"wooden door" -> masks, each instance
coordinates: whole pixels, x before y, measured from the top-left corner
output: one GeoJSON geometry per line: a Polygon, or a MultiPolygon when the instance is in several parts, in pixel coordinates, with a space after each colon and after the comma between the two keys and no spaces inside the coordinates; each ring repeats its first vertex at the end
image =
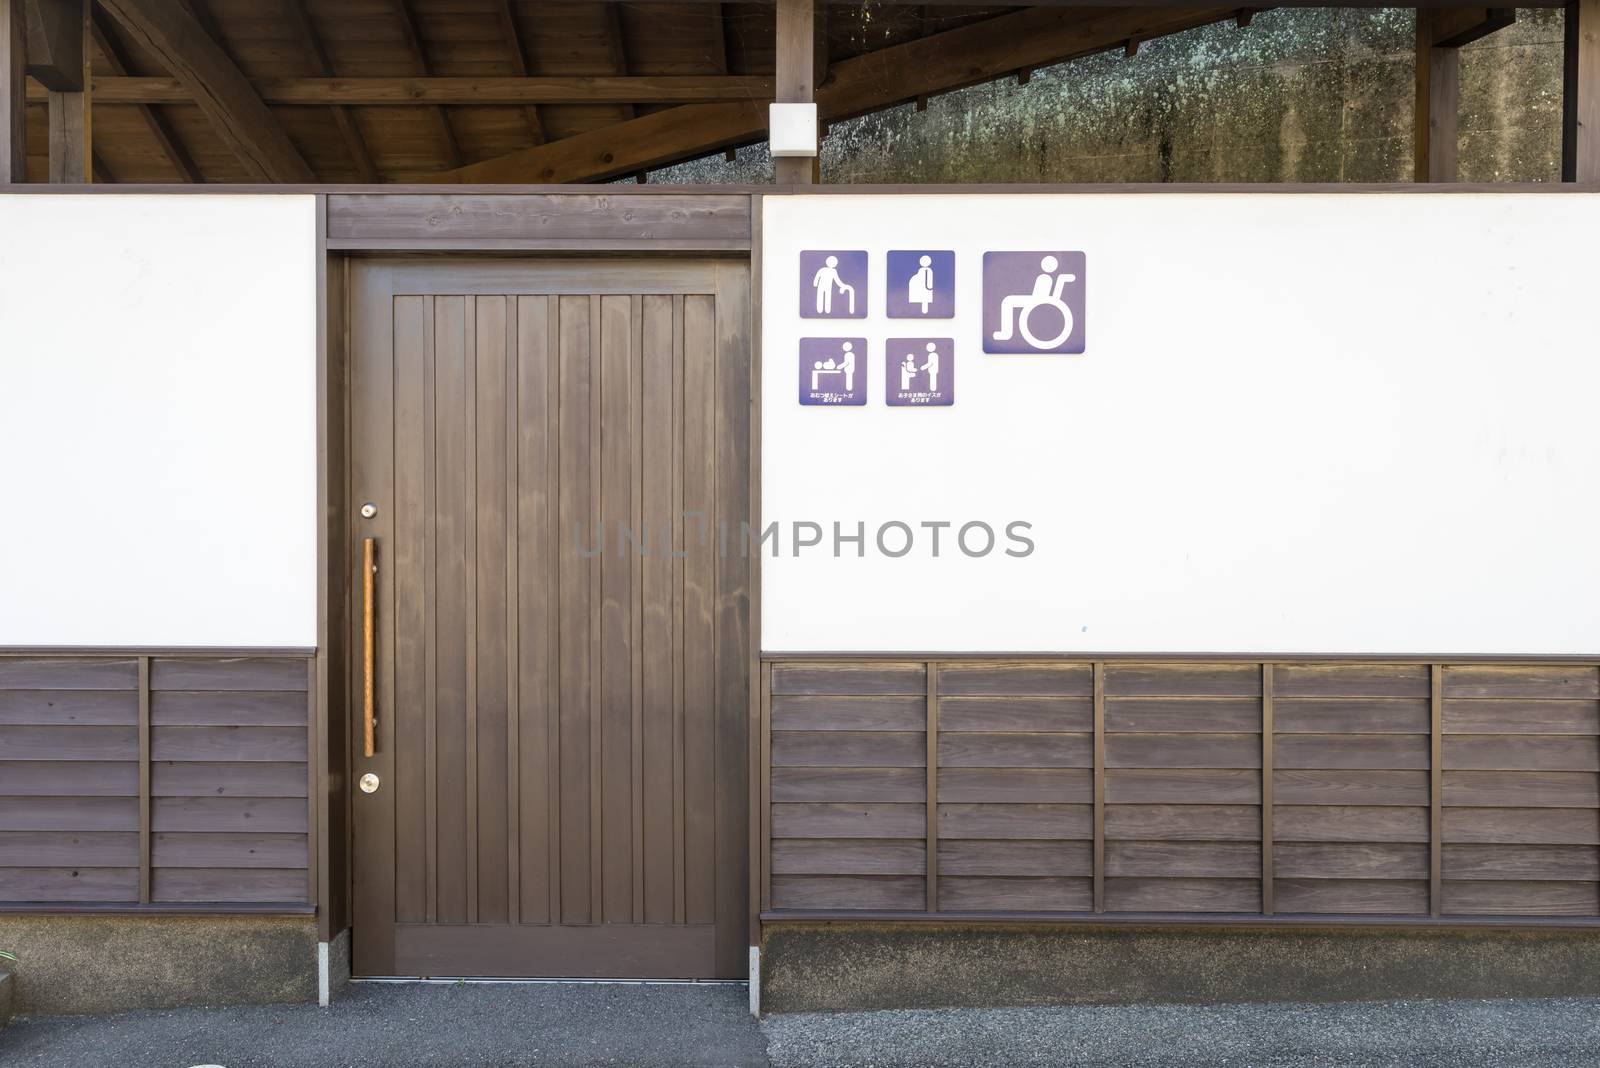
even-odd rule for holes
{"type": "Polygon", "coordinates": [[[748,266],[733,261],[549,259],[363,261],[352,268],[351,413],[353,544],[375,538],[376,755],[362,756],[362,584],[353,580],[352,778],[376,774],[375,792],[353,791],[354,969],[358,975],[732,978],[745,973],[750,558],[739,550],[751,492],[748,266]]]}

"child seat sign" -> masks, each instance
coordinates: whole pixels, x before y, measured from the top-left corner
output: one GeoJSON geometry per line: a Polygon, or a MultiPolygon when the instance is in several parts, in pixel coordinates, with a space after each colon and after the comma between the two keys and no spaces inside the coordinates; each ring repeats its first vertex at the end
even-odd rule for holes
{"type": "Polygon", "coordinates": [[[953,340],[949,338],[888,338],[885,349],[886,398],[888,406],[950,406],[954,399],[954,356],[953,340]]]}
{"type": "Polygon", "coordinates": [[[858,406],[866,404],[866,340],[862,338],[801,338],[799,345],[799,399],[803,406],[858,406]]]}

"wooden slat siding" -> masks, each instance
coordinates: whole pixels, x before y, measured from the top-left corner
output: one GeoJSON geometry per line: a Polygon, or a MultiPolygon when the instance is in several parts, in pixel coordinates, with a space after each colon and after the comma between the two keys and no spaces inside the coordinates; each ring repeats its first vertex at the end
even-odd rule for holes
{"type": "Polygon", "coordinates": [[[716,732],[715,641],[717,559],[712,525],[717,487],[716,454],[716,309],[713,297],[692,294],[683,298],[682,454],[684,459],[681,492],[684,544],[682,605],[684,810],[686,840],[684,890],[686,916],[689,923],[714,922],[715,890],[712,875],[715,859],[708,830],[715,823],[715,801],[712,789],[716,732]]]}
{"type": "Polygon", "coordinates": [[[772,675],[772,692],[775,697],[788,694],[804,695],[860,696],[895,695],[926,697],[926,671],[924,663],[905,664],[841,663],[835,664],[781,663],[774,665],[772,675]]]}
{"type": "Polygon", "coordinates": [[[1065,696],[1088,697],[1092,696],[1092,666],[1084,663],[1064,663],[1060,664],[1028,662],[1012,663],[950,662],[941,669],[938,690],[939,696],[1065,696]]]}
{"type": "Polygon", "coordinates": [[[138,900],[138,867],[97,868],[76,866],[51,868],[0,868],[0,901],[36,903],[43,905],[66,903],[132,903],[138,900]]]}
{"type": "Polygon", "coordinates": [[[1156,664],[1146,663],[1106,663],[1105,668],[1105,691],[1108,698],[1125,697],[1260,697],[1261,681],[1259,666],[1250,664],[1214,664],[1192,663],[1156,664]]]}
{"type": "Polygon", "coordinates": [[[156,868],[200,868],[221,867],[244,868],[304,868],[308,860],[308,839],[306,834],[258,833],[167,832],[154,835],[151,860],[156,868]]]}
{"type": "Polygon", "coordinates": [[[774,843],[771,859],[772,873],[776,875],[806,874],[811,875],[851,874],[872,875],[921,875],[927,868],[926,843],[913,840],[879,839],[785,839],[774,843]]]}
{"type": "Polygon", "coordinates": [[[1106,748],[1107,712],[1106,705],[1105,664],[1096,661],[1092,667],[1092,698],[1093,764],[1092,809],[1091,905],[1093,912],[1102,913],[1106,910],[1106,854],[1107,832],[1106,748]]]}
{"type": "Polygon", "coordinates": [[[864,767],[920,767],[926,764],[925,738],[923,732],[860,732],[838,731],[816,732],[780,730],[774,732],[772,756],[773,767],[799,766],[864,767]]]}
{"type": "Polygon", "coordinates": [[[1122,698],[1115,701],[1108,710],[1107,729],[1120,734],[1145,733],[1255,733],[1260,720],[1260,707],[1253,698],[1122,698]]]}
{"type": "Polygon", "coordinates": [[[1424,806],[1403,807],[1348,805],[1289,805],[1280,803],[1274,806],[1274,829],[1276,842],[1406,842],[1427,843],[1429,839],[1429,813],[1424,806]]]}
{"type": "Polygon", "coordinates": [[[655,294],[643,297],[640,306],[640,334],[636,511],[649,550],[638,560],[635,635],[638,651],[636,674],[636,705],[641,733],[636,745],[638,855],[636,877],[642,897],[642,921],[649,923],[672,923],[676,915],[675,841],[676,761],[675,637],[678,631],[674,610],[676,561],[669,556],[674,520],[674,473],[680,461],[676,446],[677,399],[673,387],[680,355],[676,346],[681,319],[675,318],[676,296],[655,294]]]}
{"type": "Polygon", "coordinates": [[[206,726],[295,727],[303,725],[306,718],[305,704],[300,694],[292,691],[223,692],[213,691],[169,691],[155,691],[151,695],[151,722],[155,727],[174,726],[206,726]]]}
{"type": "Polygon", "coordinates": [[[138,663],[136,658],[89,658],[69,657],[47,658],[0,656],[0,691],[37,690],[109,690],[135,693],[138,681],[138,663]]]}
{"type": "Polygon", "coordinates": [[[136,798],[99,797],[40,797],[36,798],[2,797],[0,801],[0,832],[25,831],[121,831],[137,833],[140,827],[139,805],[136,798]]]}
{"type": "Polygon", "coordinates": [[[1093,806],[1081,804],[943,804],[937,806],[940,839],[1092,840],[1094,833],[1093,806]]]}
{"type": "Polygon", "coordinates": [[[633,529],[633,470],[635,444],[632,399],[636,390],[634,297],[610,294],[599,298],[599,520],[608,539],[615,539],[598,558],[600,579],[599,657],[600,833],[600,919],[614,924],[634,920],[634,835],[633,766],[634,554],[620,546],[620,531],[633,529]]]}
{"type": "Polygon", "coordinates": [[[852,875],[774,875],[772,879],[773,908],[826,909],[846,908],[868,910],[922,911],[925,900],[925,880],[922,874],[908,876],[852,875]]]}
{"type": "Polygon", "coordinates": [[[1436,664],[1431,666],[1430,683],[1430,784],[1429,788],[1430,822],[1429,890],[1430,914],[1436,917],[1441,914],[1443,889],[1442,861],[1443,762],[1442,744],[1443,722],[1443,666],[1436,664]]]}
{"type": "Polygon", "coordinates": [[[195,902],[199,901],[295,903],[305,900],[306,873],[303,867],[279,868],[155,868],[153,876],[152,899],[156,902],[195,902]]]}
{"type": "Polygon", "coordinates": [[[138,726],[138,696],[133,690],[123,691],[19,690],[15,691],[0,691],[0,725],[138,726]]]}
{"type": "Polygon", "coordinates": [[[440,246],[482,248],[484,242],[531,248],[597,248],[596,242],[610,242],[612,247],[700,249],[743,249],[751,246],[750,199],[742,194],[680,195],[673,194],[620,198],[599,194],[329,194],[328,201],[329,242],[405,242],[418,250],[440,246]]]}
{"type": "Polygon", "coordinates": [[[1106,835],[1116,840],[1127,841],[1208,842],[1261,841],[1261,808],[1255,805],[1160,804],[1122,804],[1109,808],[1106,820],[1106,835]]]}
{"type": "Polygon", "coordinates": [[[168,690],[285,691],[303,693],[307,690],[306,670],[302,659],[285,657],[183,658],[154,657],[151,661],[151,687],[153,691],[168,690]]]}
{"type": "Polygon", "coordinates": [[[132,867],[138,865],[139,837],[137,833],[76,831],[61,833],[50,831],[0,831],[0,867],[25,868],[48,867],[132,867]]]}
{"type": "Polygon", "coordinates": [[[151,758],[158,761],[306,761],[308,749],[308,738],[303,724],[295,727],[218,726],[181,726],[155,727],[151,729],[151,758]]]}
{"type": "Polygon", "coordinates": [[[153,870],[152,844],[153,832],[153,741],[152,716],[151,661],[149,657],[140,657],[138,669],[138,721],[139,743],[138,772],[138,834],[139,902],[146,905],[152,901],[153,870]]]}
{"type": "MultiPolygon", "coordinates": [[[[401,296],[392,301],[392,371],[385,385],[392,405],[392,466],[384,479],[392,483],[393,507],[379,510],[379,520],[390,525],[393,533],[381,544],[387,555],[380,563],[380,625],[386,619],[393,633],[394,661],[382,672],[395,678],[395,694],[425,692],[432,655],[424,581],[417,577],[426,566],[432,537],[425,527],[427,482],[432,471],[431,420],[426,418],[425,397],[430,393],[432,338],[428,323],[432,304],[423,297],[401,296]],[[385,604],[383,598],[392,582],[393,593],[385,604]]],[[[427,814],[433,801],[427,789],[393,791],[395,872],[394,905],[397,921],[421,921],[426,915],[429,900],[427,814]]],[[[394,700],[384,712],[389,727],[384,748],[392,761],[392,778],[408,782],[421,781],[433,745],[422,702],[394,700]]],[[[361,532],[383,535],[364,521],[361,532]]]]}
{"type": "Polygon", "coordinates": [[[1600,744],[1594,729],[1600,708],[1600,672],[1591,667],[1448,665],[1440,670],[1441,729],[1439,887],[1441,914],[1596,914],[1600,912],[1600,744]]]}
{"type": "Polygon", "coordinates": [[[776,802],[814,802],[834,800],[852,802],[925,802],[926,778],[923,768],[834,768],[782,767],[770,769],[771,801],[776,802]]]}
{"type": "Polygon", "coordinates": [[[1430,702],[1426,699],[1394,698],[1286,698],[1279,696],[1275,698],[1275,721],[1277,732],[1283,734],[1380,734],[1427,735],[1430,723],[1430,702]]]}
{"type": "Polygon", "coordinates": [[[926,911],[939,912],[939,879],[942,863],[939,846],[941,822],[938,816],[938,776],[943,752],[940,731],[940,682],[941,666],[937,661],[926,664],[927,680],[924,763],[926,768],[926,794],[925,811],[926,840],[923,858],[926,877],[926,911]]]}
{"type": "Polygon", "coordinates": [[[0,726],[0,751],[10,760],[61,761],[137,761],[139,754],[139,733],[137,727],[52,725],[48,726],[0,726]]]}
{"type": "Polygon", "coordinates": [[[193,831],[307,833],[308,825],[305,807],[292,798],[172,797],[154,799],[151,823],[156,832],[189,832],[193,831]]]}
{"type": "MultiPolygon", "coordinates": [[[[1026,732],[1091,732],[1093,728],[1093,698],[1033,696],[1004,697],[940,696],[941,723],[953,731],[1026,732]]],[[[900,700],[896,698],[880,698],[880,701],[900,700]]]]}
{"type": "Polygon", "coordinates": [[[1298,879],[1279,876],[1275,880],[1275,896],[1279,912],[1289,914],[1328,914],[1359,915],[1363,914],[1418,915],[1428,912],[1428,884],[1426,880],[1409,881],[1392,879],[1371,880],[1333,879],[1298,879]]]}
{"type": "Polygon", "coordinates": [[[1276,910],[1275,877],[1275,814],[1274,777],[1278,759],[1276,743],[1276,664],[1264,663],[1262,669],[1261,738],[1262,800],[1260,815],[1261,910],[1264,915],[1273,915],[1276,910]]]}
{"type": "Polygon", "coordinates": [[[927,699],[923,696],[878,696],[874,697],[779,695],[771,699],[772,728],[776,731],[918,731],[925,720],[927,699]]]}
{"type": "Polygon", "coordinates": [[[1275,696],[1279,698],[1354,698],[1371,697],[1387,699],[1410,698],[1426,701],[1430,694],[1429,666],[1420,664],[1354,664],[1285,663],[1274,665],[1275,696]]]}
{"type": "Polygon", "coordinates": [[[1289,734],[1276,742],[1276,767],[1288,769],[1362,769],[1427,770],[1430,766],[1429,742],[1426,735],[1387,735],[1289,734]]]}

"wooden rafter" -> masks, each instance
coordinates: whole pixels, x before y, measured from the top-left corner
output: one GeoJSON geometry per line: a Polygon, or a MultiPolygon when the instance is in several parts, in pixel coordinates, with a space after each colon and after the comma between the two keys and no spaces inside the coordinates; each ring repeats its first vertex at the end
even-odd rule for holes
{"type": "MultiPolygon", "coordinates": [[[[667,76],[627,76],[485,77],[304,77],[257,79],[252,84],[263,102],[309,106],[431,106],[453,104],[482,106],[501,105],[627,103],[679,103],[771,98],[773,78],[756,76],[688,75],[667,76]]],[[[120,104],[191,104],[195,98],[177,78],[154,76],[128,76],[121,72],[113,76],[92,79],[97,102],[120,104]]],[[[30,100],[44,100],[42,88],[30,88],[30,100]]]]}
{"type": "MultiPolygon", "coordinates": [[[[628,75],[629,64],[620,14],[620,4],[608,2],[602,5],[605,22],[605,41],[609,56],[609,63],[614,73],[620,75],[628,75]]],[[[637,110],[630,101],[622,105],[623,113],[629,120],[637,115],[637,110]]]]}
{"type": "MultiPolygon", "coordinates": [[[[370,184],[379,181],[378,172],[364,138],[349,107],[335,104],[332,109],[333,117],[362,181],[370,184]]],[[[286,11],[303,47],[312,58],[318,74],[332,77],[335,73],[331,59],[316,29],[304,0],[285,0],[286,11]]]]}
{"type": "MultiPolygon", "coordinates": [[[[517,77],[527,78],[529,71],[526,54],[510,0],[497,0],[495,7],[512,60],[513,72],[517,77]]],[[[547,140],[542,116],[537,106],[530,104],[523,109],[531,139],[534,145],[544,144],[547,140]]]]}
{"type": "MultiPolygon", "coordinates": [[[[425,76],[431,73],[431,67],[425,51],[414,15],[408,0],[393,0],[406,45],[420,74],[425,76]]],[[[451,167],[460,167],[463,159],[455,131],[447,113],[442,106],[434,105],[432,111],[445,147],[446,156],[451,167]]]]}
{"type": "Polygon", "coordinates": [[[724,75],[730,73],[726,31],[726,17],[723,4],[717,0],[706,4],[710,25],[710,33],[711,49],[709,55],[710,64],[716,73],[724,75]]]}
{"type": "MultiPolygon", "coordinates": [[[[202,177],[192,159],[164,117],[154,107],[147,104],[137,104],[137,109],[141,119],[167,160],[186,183],[199,183],[202,177]]],[[[107,67],[117,76],[126,75],[129,68],[127,58],[99,12],[95,11],[92,17],[92,35],[94,43],[107,67]]],[[[95,78],[96,86],[100,80],[95,78]]]]}
{"type": "Polygon", "coordinates": [[[27,74],[51,90],[57,92],[81,92],[83,88],[83,40],[80,5],[62,0],[23,0],[27,17],[27,74]]]}

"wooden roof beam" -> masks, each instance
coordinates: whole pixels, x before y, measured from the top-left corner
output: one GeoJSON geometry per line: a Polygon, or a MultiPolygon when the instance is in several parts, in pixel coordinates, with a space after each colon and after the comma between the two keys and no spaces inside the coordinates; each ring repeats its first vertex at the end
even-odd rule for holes
{"type": "Polygon", "coordinates": [[[252,181],[314,183],[316,177],[251,84],[190,11],[170,0],[100,0],[101,5],[181,82],[224,141],[231,147],[252,181]]]}
{"type": "Polygon", "coordinates": [[[0,185],[25,182],[27,178],[25,64],[27,29],[22,0],[0,0],[0,185]]]}
{"type": "MultiPolygon", "coordinates": [[[[431,69],[411,7],[408,0],[394,0],[397,15],[401,24],[403,38],[421,75],[428,75],[431,69]]],[[[450,167],[461,167],[463,160],[457,137],[448,115],[442,106],[434,105],[432,111],[445,147],[446,156],[450,167]]]]}
{"type": "MultiPolygon", "coordinates": [[[[434,106],[442,104],[519,106],[537,104],[652,103],[679,103],[772,98],[772,77],[708,75],[670,76],[632,76],[480,77],[311,77],[260,79],[252,83],[263,102],[313,106],[434,106]]],[[[120,72],[114,76],[93,78],[94,92],[99,103],[132,104],[190,104],[195,98],[178,78],[127,76],[120,72]]],[[[30,88],[30,100],[44,100],[42,89],[30,88]]]]}
{"type": "MultiPolygon", "coordinates": [[[[497,0],[496,12],[511,55],[514,75],[525,79],[529,73],[526,54],[510,0],[497,0]]],[[[528,105],[524,110],[530,138],[535,146],[547,142],[543,119],[537,105],[528,105]]]]}
{"type": "MultiPolygon", "coordinates": [[[[137,110],[147,129],[170,164],[178,173],[182,181],[189,183],[201,182],[201,176],[192,159],[165,118],[150,105],[138,103],[137,110]]],[[[125,75],[129,68],[126,56],[99,12],[92,13],[91,31],[95,46],[114,75],[125,75]]],[[[97,85],[102,79],[92,79],[97,85]]]]}
{"type": "Polygon", "coordinates": [[[81,4],[57,0],[23,0],[27,22],[27,52],[26,73],[50,90],[56,92],[83,92],[84,53],[81,4]]]}
{"type": "MultiPolygon", "coordinates": [[[[313,59],[318,74],[331,77],[335,73],[329,54],[316,30],[304,0],[285,0],[286,12],[303,48],[313,59]]],[[[350,154],[356,170],[363,182],[370,184],[379,182],[379,174],[364,138],[351,112],[344,105],[335,105],[332,110],[335,122],[350,154]]]]}

